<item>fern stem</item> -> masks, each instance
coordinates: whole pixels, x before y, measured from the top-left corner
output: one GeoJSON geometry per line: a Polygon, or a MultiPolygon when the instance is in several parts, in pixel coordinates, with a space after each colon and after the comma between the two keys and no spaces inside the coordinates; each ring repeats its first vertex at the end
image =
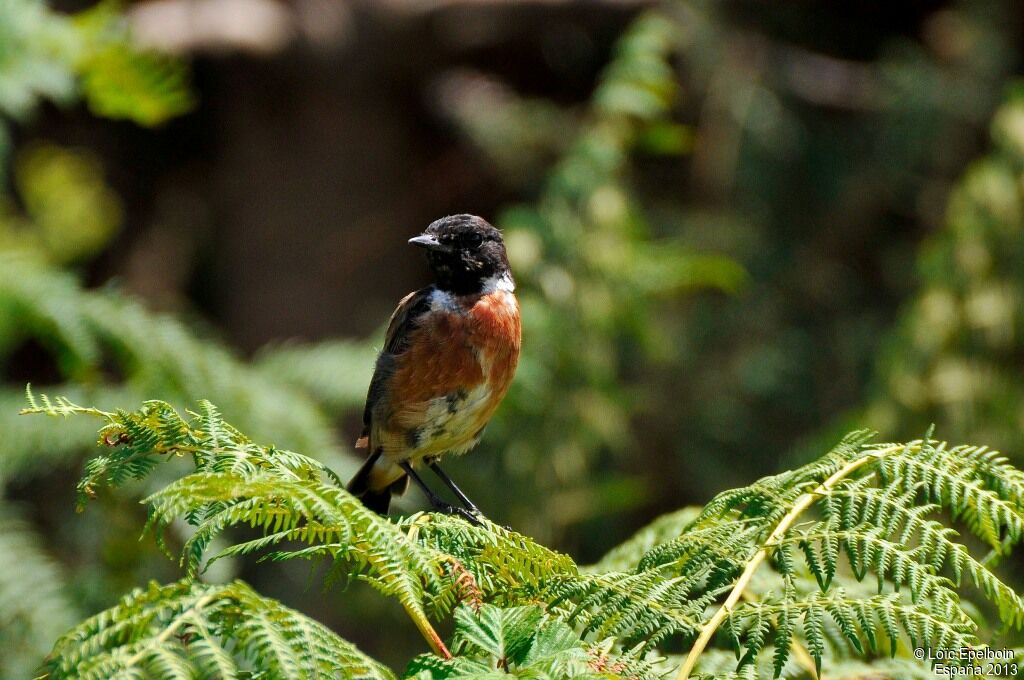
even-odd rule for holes
{"type": "Polygon", "coordinates": [[[821,497],[827,495],[834,486],[870,461],[879,459],[901,449],[919,446],[919,441],[905,445],[895,445],[882,449],[865,453],[863,456],[851,461],[838,470],[812,491],[801,496],[768,537],[763,546],[750,560],[723,604],[702,628],[701,632],[684,661],[677,675],[677,680],[687,680],[714,634],[732,611],[738,601],[743,594],[756,571],[765,560],[773,546],[789,529],[799,516],[821,497]]]}
{"type": "Polygon", "coordinates": [[[443,641],[424,614],[413,609],[403,604],[406,611],[432,649],[435,654],[447,660],[452,658],[452,655],[445,645],[443,641]]]}
{"type": "MultiPolygon", "coordinates": [[[[435,654],[445,659],[451,659],[452,655],[446,647],[438,634],[424,614],[408,606],[403,602],[403,606],[435,654]]],[[[416,543],[420,525],[431,521],[431,516],[427,513],[422,513],[413,519],[406,537],[412,543],[416,543]]]]}

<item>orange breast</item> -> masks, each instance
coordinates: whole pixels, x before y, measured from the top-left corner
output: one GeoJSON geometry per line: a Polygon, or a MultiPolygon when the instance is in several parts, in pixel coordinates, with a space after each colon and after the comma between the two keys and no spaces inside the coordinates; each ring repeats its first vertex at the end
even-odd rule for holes
{"type": "MultiPolygon", "coordinates": [[[[431,401],[460,390],[468,391],[486,382],[489,397],[479,412],[480,427],[484,426],[510,386],[517,365],[520,348],[521,329],[517,301],[512,293],[498,291],[486,295],[456,297],[455,302],[463,311],[454,310],[441,313],[427,313],[412,334],[408,350],[399,357],[389,392],[392,398],[383,428],[396,434],[426,425],[428,405],[431,401]]],[[[468,440],[476,432],[465,432],[468,440]]]]}
{"type": "Polygon", "coordinates": [[[488,370],[487,379],[493,389],[503,395],[511,382],[517,365],[521,342],[521,326],[517,299],[512,293],[503,290],[477,297],[471,306],[469,311],[471,344],[479,355],[482,363],[488,370]]]}

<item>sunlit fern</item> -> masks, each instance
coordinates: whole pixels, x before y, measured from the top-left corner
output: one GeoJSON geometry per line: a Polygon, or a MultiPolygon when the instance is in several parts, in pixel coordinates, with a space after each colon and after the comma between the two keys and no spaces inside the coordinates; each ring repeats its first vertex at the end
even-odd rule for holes
{"type": "MultiPolygon", "coordinates": [[[[331,578],[362,579],[401,603],[439,656],[450,655],[428,618],[440,619],[459,611],[533,606],[569,626],[577,638],[563,649],[569,656],[604,646],[633,677],[655,677],[653,667],[642,665],[683,646],[678,678],[705,673],[719,676],[718,663],[704,663],[704,652],[733,648],[737,677],[818,675],[820,669],[886,653],[905,660],[913,647],[976,647],[992,637],[982,609],[1012,628],[1024,622],[1024,601],[991,570],[988,562],[1009,552],[1024,530],[1024,475],[996,454],[978,447],[951,447],[928,438],[904,444],[871,444],[866,433],[853,433],[819,461],[716,496],[694,519],[692,510],[665,517],[615,550],[595,568],[579,569],[572,559],[496,525],[473,526],[453,517],[422,513],[395,523],[366,510],[322,463],[298,453],[257,445],[223,420],[209,402],[185,419],[165,402],[149,401],[137,412],[108,412],[30,394],[27,412],[66,416],[91,415],[105,420],[98,439],[104,451],[90,461],[79,488],[84,501],[103,488],[146,476],[162,459],[189,456],[195,470],[146,498],[153,533],[182,518],[194,527],[180,555],[188,578],[195,578],[209,561],[225,555],[262,553],[274,559],[319,558],[329,561],[331,578]],[[236,525],[258,528],[261,535],[206,556],[211,540],[236,525]],[[978,560],[950,524],[954,522],[975,537],[989,555],[978,560]],[[971,595],[983,608],[970,605],[960,596],[971,595]]],[[[465,664],[420,661],[414,668],[432,678],[461,677],[465,664]]],[[[106,653],[103,643],[89,648],[106,653]]]]}
{"type": "Polygon", "coordinates": [[[218,585],[183,582],[162,586],[154,583],[128,594],[114,607],[80,623],[58,640],[47,664],[48,677],[105,680],[116,677],[179,678],[197,677],[226,679],[247,677],[300,678],[330,677],[357,680],[386,680],[394,678],[393,673],[317,622],[268,598],[262,597],[241,581],[218,585]]]}

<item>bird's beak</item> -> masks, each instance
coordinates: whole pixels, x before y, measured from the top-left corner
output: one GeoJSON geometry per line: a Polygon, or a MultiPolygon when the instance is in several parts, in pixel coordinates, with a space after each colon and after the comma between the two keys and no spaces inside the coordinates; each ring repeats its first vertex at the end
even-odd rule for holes
{"type": "Polygon", "coordinates": [[[433,251],[448,249],[435,236],[425,233],[410,239],[407,243],[433,251]]]}

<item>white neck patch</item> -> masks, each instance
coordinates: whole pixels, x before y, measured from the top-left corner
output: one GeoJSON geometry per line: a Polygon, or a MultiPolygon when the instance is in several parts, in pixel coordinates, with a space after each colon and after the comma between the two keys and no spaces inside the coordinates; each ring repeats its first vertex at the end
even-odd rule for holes
{"type": "MultiPolygon", "coordinates": [[[[435,311],[439,310],[454,311],[465,311],[456,296],[439,288],[434,288],[430,298],[431,309],[435,311]]],[[[481,282],[480,295],[486,295],[498,292],[505,292],[512,293],[515,289],[514,281],[508,272],[500,276],[491,277],[481,282]]]]}
{"type": "Polygon", "coordinates": [[[432,311],[458,311],[460,307],[453,296],[440,288],[436,288],[431,292],[430,305],[432,311]]]}
{"type": "Polygon", "coordinates": [[[515,285],[510,273],[506,272],[500,276],[496,276],[483,280],[480,293],[485,294],[493,293],[497,291],[514,292],[515,285]]]}

